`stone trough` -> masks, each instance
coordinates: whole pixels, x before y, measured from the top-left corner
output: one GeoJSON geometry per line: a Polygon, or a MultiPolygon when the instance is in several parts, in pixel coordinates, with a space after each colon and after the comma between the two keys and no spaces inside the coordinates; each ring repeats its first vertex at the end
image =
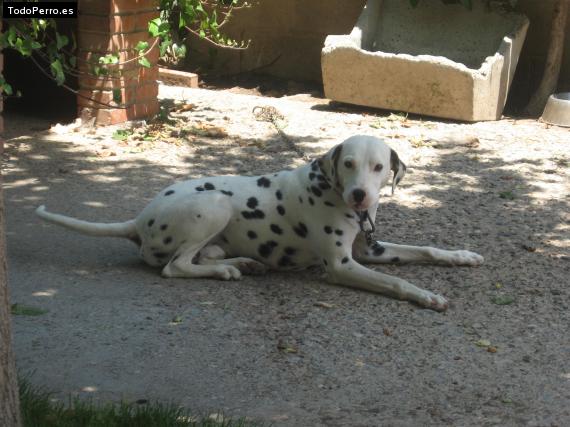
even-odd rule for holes
{"type": "Polygon", "coordinates": [[[332,35],[327,37],[322,52],[322,68],[325,96],[332,100],[360,105],[467,121],[500,120],[528,27],[528,19],[523,15],[487,8],[483,1],[474,0],[472,11],[459,4],[445,4],[438,0],[421,0],[415,9],[408,0],[369,0],[350,35],[332,35]]]}

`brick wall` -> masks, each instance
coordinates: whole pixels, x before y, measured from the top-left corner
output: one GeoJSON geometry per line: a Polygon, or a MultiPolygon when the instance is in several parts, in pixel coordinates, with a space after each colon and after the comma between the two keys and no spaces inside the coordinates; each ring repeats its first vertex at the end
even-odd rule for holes
{"type": "Polygon", "coordinates": [[[146,56],[152,64],[151,68],[142,67],[136,59],[138,54],[134,48],[139,41],[148,41],[151,47],[155,41],[148,35],[148,21],[158,16],[157,0],[79,0],[78,30],[78,68],[82,73],[78,81],[79,86],[78,107],[80,117],[87,118],[96,117],[96,124],[112,124],[130,120],[150,117],[158,113],[158,68],[156,64],[158,57],[158,45],[146,56]],[[115,71],[106,76],[97,76],[91,73],[92,67],[89,63],[108,53],[118,54],[121,64],[110,68],[115,71]],[[125,108],[111,108],[100,103],[118,106],[125,108]]]}

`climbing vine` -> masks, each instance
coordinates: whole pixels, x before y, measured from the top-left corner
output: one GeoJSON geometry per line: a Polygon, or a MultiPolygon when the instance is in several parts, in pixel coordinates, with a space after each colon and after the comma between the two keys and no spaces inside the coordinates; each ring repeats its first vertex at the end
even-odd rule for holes
{"type": "MultiPolygon", "coordinates": [[[[188,40],[192,37],[201,38],[217,46],[233,49],[243,49],[247,47],[246,43],[234,40],[223,33],[222,28],[228,21],[234,10],[252,5],[244,0],[157,0],[157,5],[160,11],[159,17],[150,21],[148,25],[149,34],[154,38],[154,42],[140,42],[133,48],[134,58],[121,62],[117,52],[92,57],[88,60],[78,58],[76,54],[77,43],[74,35],[68,36],[58,32],[56,20],[34,18],[8,19],[3,21],[3,30],[0,34],[0,49],[12,49],[38,66],[41,72],[52,78],[57,84],[78,93],[65,84],[67,74],[75,76],[86,73],[97,76],[108,75],[121,75],[121,66],[129,62],[136,61],[143,67],[152,67],[146,55],[158,45],[161,62],[167,64],[175,63],[186,56],[188,40]],[[82,67],[78,66],[81,61],[85,61],[82,67]]],[[[20,96],[20,92],[14,89],[0,72],[0,95],[5,96],[20,96]]]]}

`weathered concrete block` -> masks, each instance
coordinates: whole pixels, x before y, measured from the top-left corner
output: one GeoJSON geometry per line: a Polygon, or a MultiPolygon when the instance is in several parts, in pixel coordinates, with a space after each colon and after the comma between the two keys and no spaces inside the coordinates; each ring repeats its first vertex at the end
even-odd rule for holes
{"type": "Polygon", "coordinates": [[[354,104],[469,121],[500,119],[528,26],[528,19],[523,15],[487,9],[483,2],[474,1],[471,12],[459,4],[447,5],[439,1],[420,1],[418,8],[412,8],[407,0],[369,0],[351,34],[339,36],[327,36],[321,56],[321,62],[325,95],[330,99],[354,104]]]}

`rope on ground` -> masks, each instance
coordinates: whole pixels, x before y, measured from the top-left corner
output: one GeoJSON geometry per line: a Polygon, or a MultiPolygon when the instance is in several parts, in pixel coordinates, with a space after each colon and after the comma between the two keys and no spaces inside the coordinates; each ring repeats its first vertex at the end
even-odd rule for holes
{"type": "Polygon", "coordinates": [[[310,159],[302,149],[298,147],[292,139],[282,130],[288,125],[285,116],[278,111],[274,106],[257,106],[253,108],[252,113],[257,121],[262,121],[271,123],[282,139],[289,147],[293,151],[301,158],[308,162],[310,159]]]}

